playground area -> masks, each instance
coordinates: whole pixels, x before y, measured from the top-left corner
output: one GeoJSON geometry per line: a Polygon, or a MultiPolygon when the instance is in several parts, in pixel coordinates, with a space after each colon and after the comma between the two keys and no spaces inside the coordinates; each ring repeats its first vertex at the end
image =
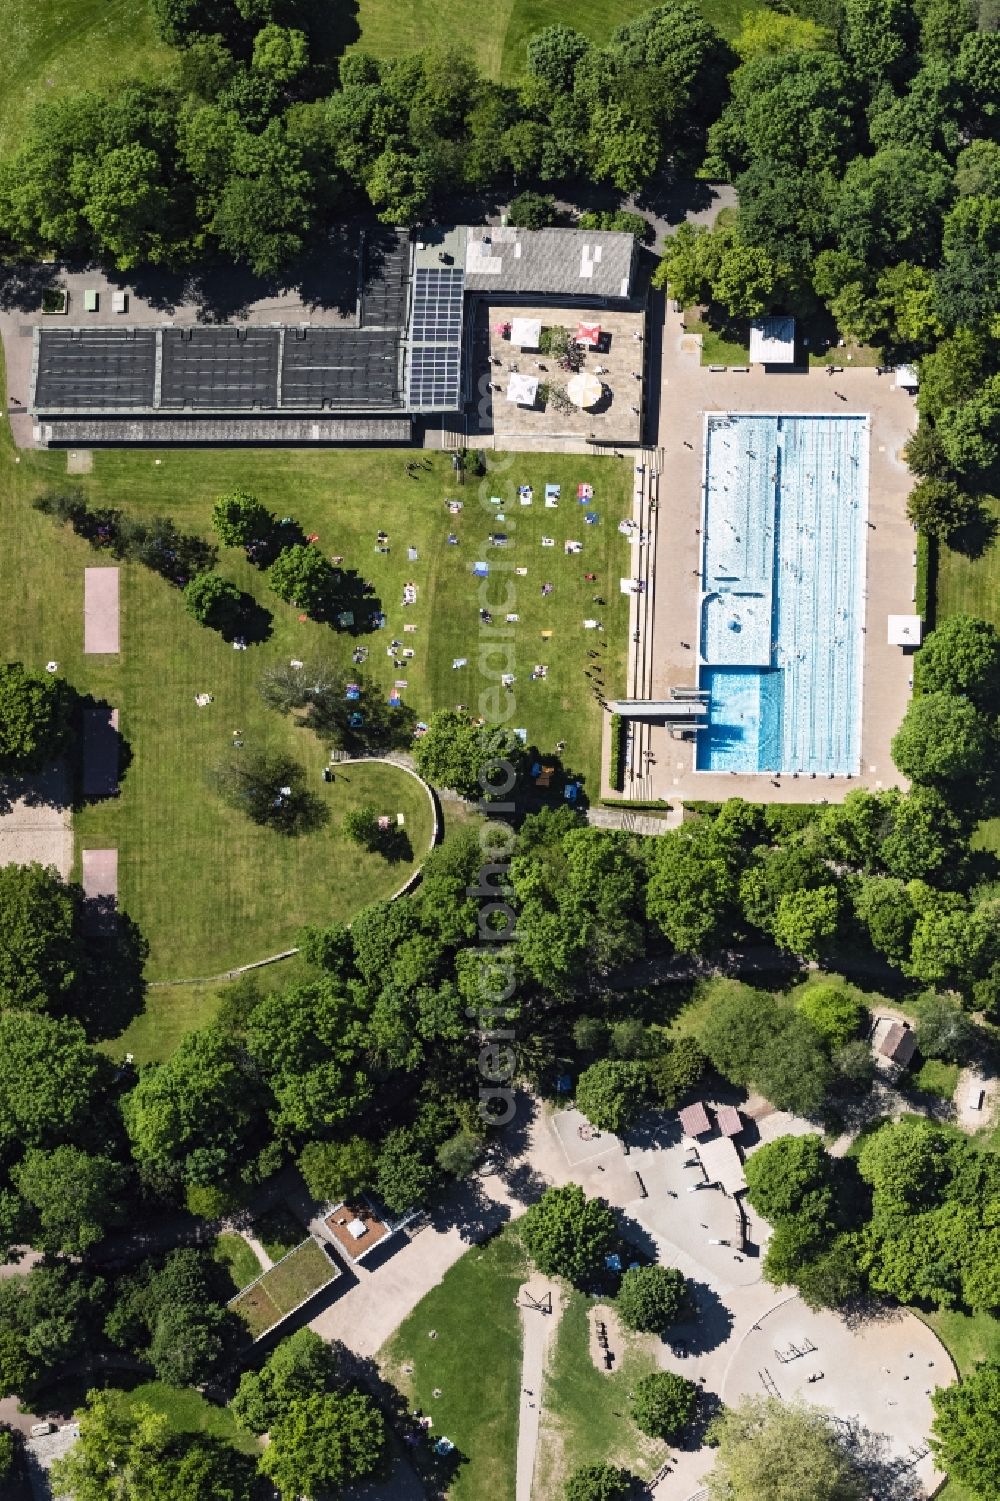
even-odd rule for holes
{"type": "Polygon", "coordinates": [[[847,1424],[856,1423],[882,1441],[884,1457],[914,1471],[928,1494],[932,1494],[943,1478],[934,1468],[926,1440],[933,1417],[931,1394],[936,1387],[950,1385],[956,1378],[953,1362],[937,1337],[920,1319],[906,1310],[886,1308],[868,1322],[853,1325],[831,1310],[811,1310],[795,1295],[779,1303],[752,1324],[734,1350],[720,1394],[727,1406],[763,1391],[784,1400],[801,1400],[825,1409],[847,1424]]]}

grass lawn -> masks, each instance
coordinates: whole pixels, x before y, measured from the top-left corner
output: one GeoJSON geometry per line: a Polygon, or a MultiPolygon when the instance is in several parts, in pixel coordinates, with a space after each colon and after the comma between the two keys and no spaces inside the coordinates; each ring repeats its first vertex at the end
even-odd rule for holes
{"type": "Polygon", "coordinates": [[[603,1462],[622,1465],[645,1480],[652,1476],[666,1457],[668,1446],[641,1433],[628,1415],[629,1396],[637,1380],[657,1369],[653,1354],[641,1337],[631,1336],[612,1373],[596,1369],[589,1351],[588,1309],[596,1301],[578,1292],[571,1292],[560,1322],[542,1394],[542,1423],[534,1494],[538,1501],[561,1501],[566,1476],[579,1465],[603,1462]]]}
{"type": "Polygon", "coordinates": [[[0,54],[0,151],[7,153],[16,148],[28,111],[37,103],[69,89],[107,86],[127,77],[153,78],[164,71],[173,54],[156,37],[147,0],[18,0],[3,7],[3,48],[0,54]]]}
{"type": "Polygon", "coordinates": [[[258,1257],[242,1235],[234,1232],[222,1232],[217,1236],[212,1251],[213,1259],[226,1269],[232,1281],[234,1295],[259,1276],[262,1270],[258,1257]]]}
{"type": "Polygon", "coordinates": [[[734,331],[729,330],[730,338],[720,330],[714,328],[705,320],[691,314],[684,319],[685,331],[702,336],[701,365],[736,365],[747,364],[749,359],[749,334],[747,330],[745,341],[732,335],[734,331]]]}
{"type": "Polygon", "coordinates": [[[433,1434],[450,1436],[463,1459],[448,1490],[450,1501],[480,1501],[484,1497],[514,1496],[521,1357],[520,1317],[512,1302],[526,1274],[526,1261],[516,1231],[506,1231],[485,1246],[471,1248],[413,1310],[377,1357],[384,1374],[417,1406],[434,1417],[433,1434]],[[438,1338],[427,1338],[433,1328],[438,1338]]]}
{"type": "Polygon", "coordinates": [[[192,1388],[179,1389],[154,1380],[117,1394],[122,1412],[128,1414],[142,1404],[167,1418],[174,1434],[205,1434],[245,1453],[254,1454],[259,1451],[259,1444],[255,1437],[238,1427],[228,1408],[215,1405],[192,1388]]]}
{"type": "MultiPolygon", "coordinates": [[[[974,559],[943,546],[939,547],[936,586],[936,612],[939,619],[958,613],[967,613],[989,620],[1000,627],[1000,544],[995,544],[982,556],[974,559]]],[[[1000,521],[1000,499],[987,503],[991,514],[1000,521]]]]}
{"type": "MultiPolygon", "coordinates": [[[[361,34],[357,46],[378,56],[397,56],[422,47],[460,45],[471,50],[481,69],[490,76],[512,81],[526,70],[526,45],[534,33],[555,23],[571,26],[599,44],[609,40],[615,29],[652,8],[651,0],[583,0],[571,7],[563,0],[495,0],[486,11],[473,0],[458,0],[448,9],[429,0],[399,0],[393,5],[384,0],[361,0],[357,18],[361,34]]],[[[761,7],[745,0],[702,0],[701,8],[707,19],[728,39],[738,34],[745,18],[761,7]]]]}
{"type": "Polygon", "coordinates": [[[917,1091],[950,1100],[953,1096],[958,1083],[959,1069],[957,1064],[934,1059],[926,1059],[920,1068],[912,1077],[910,1082],[917,1091]]]}
{"type": "Polygon", "coordinates": [[[246,1324],[253,1338],[257,1338],[284,1316],[332,1281],[337,1274],[337,1268],[316,1241],[311,1238],[305,1241],[282,1262],[265,1273],[261,1280],[234,1299],[229,1306],[246,1324]]]}
{"type": "MultiPolygon", "coordinates": [[[[364,903],[390,895],[413,867],[361,853],[339,833],[344,811],[365,800],[404,814],[416,861],[426,851],[431,815],[421,788],[397,768],[349,767],[327,786],[318,776],[326,754],[316,738],[263,707],[255,687],[264,663],[323,652],[347,662],[356,639],[306,621],[276,598],[239,552],[224,549],[218,567],[274,613],[272,638],[242,653],[186,616],[179,593],[149,571],[128,564],[122,571],[123,650],[119,659],[82,656],[83,567],[105,561],[78,538],[29,508],[29,497],[66,474],[63,453],[25,453],[16,467],[8,435],[0,447],[0,532],[9,582],[0,610],[0,653],[37,669],[54,657],[73,686],[117,705],[132,758],[118,799],[85,807],[76,815],[77,848],[116,845],[120,852],[120,900],[151,944],[147,978],[196,980],[290,947],[303,923],[349,919],[364,903]],[[222,805],[206,779],[211,767],[231,754],[232,729],[241,728],[245,744],[292,749],[332,812],[327,827],[292,840],[256,827],[222,805]],[[213,704],[197,709],[193,696],[213,693],[213,704]]],[[[417,481],[406,478],[408,454],[367,451],[106,451],[98,451],[84,485],[91,501],[169,514],[181,527],[207,535],[212,498],[239,484],[252,486],[278,515],[290,514],[372,581],[388,615],[388,629],[368,637],[371,672],[387,690],[396,675],[382,653],[406,620],[417,625],[404,698],[420,715],[463,701],[475,710],[486,681],[478,670],[478,595],[470,564],[488,552],[490,563],[525,566],[526,578],[499,574],[488,597],[519,614],[512,641],[519,724],[545,752],[561,737],[568,741],[564,761],[597,792],[601,714],[580,692],[591,635],[581,621],[595,611],[605,623],[606,686],[614,692],[624,678],[627,600],[616,590],[628,553],[616,526],[631,500],[631,465],[610,458],[524,455],[487,478],[484,491],[510,500],[518,483],[562,483],[565,500],[555,513],[541,504],[505,511],[512,545],[503,551],[484,545],[497,508],[478,506],[478,484],[468,480],[463,514],[449,517],[443,500],[457,491],[448,459],[433,455],[417,481]],[[601,525],[587,528],[575,499],[576,484],[585,478],[594,485],[601,525]],[[542,533],[585,542],[579,557],[540,548],[542,533]],[[417,605],[402,612],[402,584],[411,578],[418,586],[417,605]],[[381,526],[391,535],[391,554],[375,554],[375,532],[381,526]],[[528,681],[538,659],[550,667],[544,682],[528,681]],[[468,668],[451,670],[456,656],[468,657],[468,668]],[[542,581],[554,582],[553,595],[541,598],[542,581]],[[460,536],[460,546],[447,546],[449,529],[460,536]],[[598,574],[597,585],[583,581],[584,570],[598,574]],[[608,603],[593,606],[595,589],[608,603]]],[[[181,993],[163,1003],[178,1015],[201,999],[181,993]]]]}
{"type": "MultiPolygon", "coordinates": [[[[98,1044],[108,1055],[119,1060],[129,1051],[138,1065],[162,1061],[171,1055],[186,1034],[213,1022],[228,989],[239,981],[173,985],[154,985],[146,989],[143,1009],[116,1038],[98,1044]]],[[[262,995],[306,980],[313,972],[299,955],[265,967],[253,971],[253,979],[262,995]]]]}

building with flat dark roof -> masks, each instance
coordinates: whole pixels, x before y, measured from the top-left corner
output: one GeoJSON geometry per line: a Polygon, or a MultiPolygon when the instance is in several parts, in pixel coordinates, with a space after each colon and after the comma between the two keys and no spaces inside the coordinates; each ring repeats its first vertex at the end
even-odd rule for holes
{"type": "Polygon", "coordinates": [[[411,438],[413,418],[461,411],[469,387],[465,312],[467,295],[503,293],[509,299],[558,297],[596,306],[629,299],[636,245],[632,236],[615,232],[454,227],[426,231],[423,239],[395,229],[366,235],[357,262],[357,300],[340,315],[324,304],[319,314],[292,321],[296,310],[307,316],[313,310],[287,295],[273,304],[284,317],[267,322],[268,304],[262,298],[242,321],[198,322],[200,309],[186,303],[169,322],[136,295],[67,291],[67,322],[40,315],[30,332],[33,340],[29,404],[36,441],[45,444],[196,442],[395,442],[411,438]]]}

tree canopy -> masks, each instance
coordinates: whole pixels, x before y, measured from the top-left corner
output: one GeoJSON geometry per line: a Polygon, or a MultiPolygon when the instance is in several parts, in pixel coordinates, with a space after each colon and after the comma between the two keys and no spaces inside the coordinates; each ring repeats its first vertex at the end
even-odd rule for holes
{"type": "Polygon", "coordinates": [[[29,673],[19,662],[0,664],[0,775],[19,775],[38,770],[61,749],[68,727],[70,702],[66,686],[62,680],[49,676],[43,677],[29,673]]]}
{"type": "Polygon", "coordinates": [[[867,1485],[842,1446],[832,1418],[821,1410],[768,1397],[747,1397],[714,1421],[710,1429],[717,1448],[715,1464],[706,1481],[712,1501],[757,1501],[766,1494],[770,1501],[862,1501],[868,1493],[867,1485]]]}
{"type": "Polygon", "coordinates": [[[584,1285],[604,1269],[605,1258],[612,1250],[618,1236],[613,1213],[602,1199],[588,1199],[579,1185],[569,1184],[563,1187],[547,1189],[538,1202],[530,1207],[522,1222],[525,1242],[530,1256],[542,1274],[550,1276],[561,1275],[578,1284],[584,1285]]]}

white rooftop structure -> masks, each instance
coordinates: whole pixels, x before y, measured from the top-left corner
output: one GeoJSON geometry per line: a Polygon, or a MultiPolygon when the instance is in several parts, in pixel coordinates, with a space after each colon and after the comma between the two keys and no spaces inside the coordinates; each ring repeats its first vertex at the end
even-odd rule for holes
{"type": "Polygon", "coordinates": [[[795,360],[795,319],[790,316],[773,316],[755,320],[751,323],[749,355],[752,364],[793,364],[795,360]]]}
{"type": "Polygon", "coordinates": [[[720,1184],[726,1194],[733,1198],[747,1187],[742,1160],[732,1140],[727,1137],[721,1136],[697,1142],[697,1151],[709,1181],[720,1184]]]}
{"type": "Polygon", "coordinates": [[[522,349],[536,350],[539,346],[542,327],[541,320],[526,318],[515,318],[511,320],[510,340],[511,344],[522,349]]]}
{"type": "Polygon", "coordinates": [[[888,644],[903,647],[917,647],[921,644],[923,621],[920,615],[908,614],[900,615],[889,615],[887,620],[888,644]]]}
{"type": "Polygon", "coordinates": [[[919,379],[917,369],[912,365],[906,364],[897,367],[895,371],[897,388],[915,392],[919,386],[919,379]]]}
{"type": "Polygon", "coordinates": [[[539,382],[537,378],[525,375],[518,372],[511,372],[506,395],[508,401],[523,406],[533,406],[536,400],[539,382]]]}

